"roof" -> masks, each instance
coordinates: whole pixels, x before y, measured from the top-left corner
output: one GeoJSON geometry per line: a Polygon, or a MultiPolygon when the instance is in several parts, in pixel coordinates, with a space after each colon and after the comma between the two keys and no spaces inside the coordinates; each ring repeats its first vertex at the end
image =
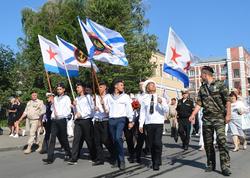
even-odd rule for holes
{"type": "Polygon", "coordinates": [[[203,58],[198,60],[198,63],[211,62],[220,62],[228,60],[224,57],[210,57],[208,58],[203,58]]]}

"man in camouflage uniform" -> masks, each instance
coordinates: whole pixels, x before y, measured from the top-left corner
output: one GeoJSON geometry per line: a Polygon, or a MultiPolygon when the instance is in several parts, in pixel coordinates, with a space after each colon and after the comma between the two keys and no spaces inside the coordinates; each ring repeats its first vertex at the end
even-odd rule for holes
{"type": "Polygon", "coordinates": [[[207,165],[206,172],[210,172],[216,169],[216,164],[215,151],[213,143],[213,134],[216,130],[218,147],[220,154],[220,160],[222,173],[224,176],[228,176],[232,173],[229,169],[230,165],[230,158],[227,146],[226,147],[225,124],[229,122],[231,117],[231,102],[230,102],[228,90],[223,81],[215,80],[213,78],[213,74],[214,72],[212,68],[208,66],[204,66],[201,71],[201,77],[203,82],[198,94],[198,97],[195,108],[191,115],[189,119],[192,122],[194,122],[196,113],[197,114],[201,107],[203,107],[203,132],[204,144],[207,157],[207,165]]]}

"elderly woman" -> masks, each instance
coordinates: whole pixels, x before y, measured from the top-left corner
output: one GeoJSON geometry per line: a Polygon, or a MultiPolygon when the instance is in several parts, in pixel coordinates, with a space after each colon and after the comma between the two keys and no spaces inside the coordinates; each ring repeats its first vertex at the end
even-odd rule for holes
{"type": "Polygon", "coordinates": [[[231,92],[230,95],[232,103],[231,106],[231,120],[229,124],[229,126],[231,133],[233,137],[234,147],[235,145],[233,152],[235,152],[239,150],[239,148],[240,142],[239,137],[243,139],[243,149],[245,149],[247,148],[247,144],[246,137],[243,131],[242,126],[242,115],[246,110],[246,108],[241,100],[238,100],[238,97],[236,93],[235,92],[231,92]]]}
{"type": "Polygon", "coordinates": [[[153,80],[148,80],[144,82],[145,90],[144,90],[146,93],[144,98],[142,99],[141,104],[139,123],[139,130],[142,134],[143,132],[143,126],[145,126],[145,129],[147,133],[146,138],[147,136],[149,147],[151,151],[152,167],[154,171],[158,171],[161,164],[162,146],[162,138],[163,126],[165,118],[164,116],[169,110],[169,108],[165,100],[156,93],[156,84],[153,80]]]}

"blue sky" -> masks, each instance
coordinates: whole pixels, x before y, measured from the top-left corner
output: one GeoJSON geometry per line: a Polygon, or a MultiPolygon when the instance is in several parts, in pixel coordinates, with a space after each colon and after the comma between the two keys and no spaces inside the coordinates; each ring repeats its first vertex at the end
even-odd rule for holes
{"type": "MultiPolygon", "coordinates": [[[[169,27],[171,26],[184,42],[193,54],[203,58],[216,56],[217,57],[226,56],[226,48],[242,45],[246,48],[250,49],[250,1],[248,0],[169,0],[143,0],[147,10],[146,17],[150,20],[150,24],[146,27],[145,31],[151,34],[155,34],[158,38],[158,42],[160,51],[165,52],[169,27]]],[[[17,52],[16,39],[22,35],[21,18],[21,10],[27,6],[36,10],[47,1],[45,0],[5,0],[1,2],[0,11],[0,20],[1,24],[0,33],[0,43],[8,45],[17,52]]]]}

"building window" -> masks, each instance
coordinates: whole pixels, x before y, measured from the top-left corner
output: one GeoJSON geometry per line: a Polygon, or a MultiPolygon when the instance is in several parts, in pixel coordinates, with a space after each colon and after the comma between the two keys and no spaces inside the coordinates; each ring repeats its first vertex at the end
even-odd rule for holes
{"type": "Polygon", "coordinates": [[[162,77],[162,73],[163,69],[162,64],[160,64],[160,77],[162,77]]]}
{"type": "Polygon", "coordinates": [[[153,76],[156,76],[157,72],[157,69],[156,62],[153,63],[154,67],[153,72],[153,76]]]}
{"type": "Polygon", "coordinates": [[[240,88],[240,83],[241,82],[238,81],[234,82],[234,88],[240,88]]]}
{"type": "Polygon", "coordinates": [[[210,68],[211,66],[214,72],[214,76],[218,75],[217,74],[216,66],[212,67],[211,65],[210,68]]]}
{"type": "Polygon", "coordinates": [[[189,84],[189,88],[192,90],[194,90],[195,86],[195,82],[190,82],[189,84]]]}
{"type": "Polygon", "coordinates": [[[233,70],[234,74],[234,78],[240,78],[240,73],[239,69],[235,69],[233,70]]]}
{"type": "Polygon", "coordinates": [[[227,73],[227,65],[224,65],[221,69],[221,75],[226,75],[227,73]]]}
{"type": "Polygon", "coordinates": [[[190,70],[189,73],[189,77],[194,77],[195,75],[195,71],[194,70],[190,70]]]}

